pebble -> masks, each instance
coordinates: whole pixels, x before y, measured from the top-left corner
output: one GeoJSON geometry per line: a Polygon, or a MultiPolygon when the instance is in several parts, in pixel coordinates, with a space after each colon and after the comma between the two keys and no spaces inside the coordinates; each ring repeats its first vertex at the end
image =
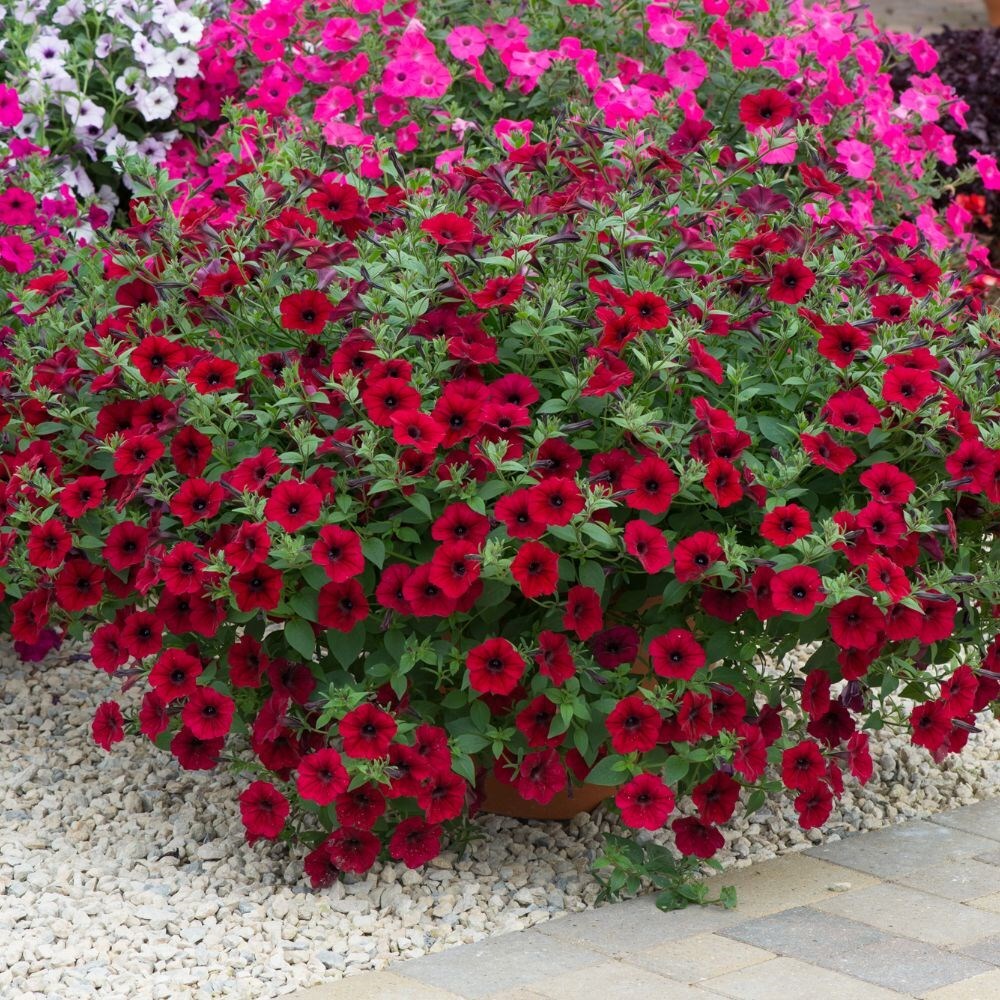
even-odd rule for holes
{"type": "MultiPolygon", "coordinates": [[[[0,998],[128,996],[148,1000],[223,997],[269,1000],[346,974],[379,967],[593,907],[600,887],[589,870],[607,832],[622,832],[618,822],[600,810],[563,824],[525,823],[496,816],[480,819],[481,834],[462,856],[449,850],[421,872],[392,862],[313,893],[298,858],[280,844],[246,845],[236,797],[247,782],[227,772],[182,772],[170,756],[135,738],[107,753],[93,745],[89,727],[95,706],[112,697],[133,708],[142,692],[137,688],[122,695],[104,673],[52,657],[42,665],[21,664],[7,646],[0,646],[0,896],[0,998]]],[[[775,796],[751,817],[737,818],[718,860],[740,867],[854,832],[920,816],[1000,793],[1000,723],[984,719],[963,755],[938,766],[905,738],[881,732],[871,736],[876,775],[864,789],[851,781],[824,832],[798,830],[791,795],[775,796]]],[[[670,829],[647,836],[653,842],[670,844],[670,829]]],[[[847,892],[851,883],[833,883],[828,891],[847,892]]],[[[800,666],[809,650],[789,655],[800,666]]]]}

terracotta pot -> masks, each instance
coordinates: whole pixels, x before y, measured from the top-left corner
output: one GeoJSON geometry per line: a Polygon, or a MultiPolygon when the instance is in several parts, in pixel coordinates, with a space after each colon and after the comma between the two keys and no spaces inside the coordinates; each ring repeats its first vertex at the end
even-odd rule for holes
{"type": "Polygon", "coordinates": [[[991,26],[996,27],[1000,27],[1000,0],[985,0],[985,6],[988,19],[991,26]]]}
{"type": "Polygon", "coordinates": [[[563,821],[571,819],[580,812],[590,812],[611,796],[616,791],[613,787],[585,783],[572,788],[572,795],[567,791],[560,792],[549,803],[543,804],[521,798],[514,787],[498,780],[490,770],[486,777],[484,787],[485,798],[481,809],[485,812],[522,819],[556,820],[563,821]]]}

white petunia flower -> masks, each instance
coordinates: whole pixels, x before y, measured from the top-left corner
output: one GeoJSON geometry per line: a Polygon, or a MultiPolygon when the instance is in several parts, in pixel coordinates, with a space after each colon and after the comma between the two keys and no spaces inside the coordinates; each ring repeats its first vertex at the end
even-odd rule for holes
{"type": "Polygon", "coordinates": [[[67,0],[63,4],[54,11],[51,18],[52,22],[64,26],[69,26],[74,24],[81,20],[86,11],[86,6],[83,0],[67,0]]]}
{"type": "Polygon", "coordinates": [[[199,72],[199,58],[196,52],[186,47],[181,46],[169,52],[167,57],[171,64],[174,77],[178,79],[189,78],[197,76],[199,72]]]}
{"type": "Polygon", "coordinates": [[[140,88],[135,97],[136,106],[146,121],[150,121],[166,119],[177,105],[177,99],[174,93],[167,87],[160,85],[149,91],[145,91],[140,88]]]}
{"type": "Polygon", "coordinates": [[[178,12],[165,19],[164,26],[176,40],[179,44],[197,44],[202,36],[204,27],[200,19],[186,12],[178,12]]]}

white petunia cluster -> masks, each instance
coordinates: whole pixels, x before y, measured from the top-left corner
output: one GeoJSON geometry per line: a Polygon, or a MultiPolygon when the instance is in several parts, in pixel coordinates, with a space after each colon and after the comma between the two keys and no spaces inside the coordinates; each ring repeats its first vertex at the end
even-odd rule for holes
{"type": "Polygon", "coordinates": [[[198,47],[212,0],[15,0],[5,9],[0,5],[0,63],[6,63],[0,76],[19,91],[25,116],[17,131],[22,136],[70,157],[69,181],[89,196],[86,164],[112,159],[120,154],[141,155],[158,163],[175,134],[161,134],[158,127],[169,119],[177,104],[176,82],[199,74],[198,47]]]}

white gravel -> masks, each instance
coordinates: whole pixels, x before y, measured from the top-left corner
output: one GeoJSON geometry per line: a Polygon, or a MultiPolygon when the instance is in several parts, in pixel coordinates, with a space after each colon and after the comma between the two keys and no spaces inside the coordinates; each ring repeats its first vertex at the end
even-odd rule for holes
{"type": "MultiPolygon", "coordinates": [[[[92,708],[115,693],[107,676],[57,654],[41,665],[21,665],[7,648],[0,649],[0,996],[22,999],[87,997],[174,998],[212,996],[270,998],[349,972],[364,970],[533,924],[592,905],[599,887],[588,870],[610,821],[600,813],[564,824],[485,818],[484,834],[463,856],[447,853],[421,873],[390,863],[352,882],[314,893],[301,873],[301,860],[278,847],[246,846],[235,798],[243,782],[225,773],[186,773],[142,738],[129,738],[109,755],[91,743],[92,708]]],[[[852,830],[873,828],[997,794],[1000,789],[1000,724],[991,721],[962,754],[937,767],[925,752],[896,737],[874,738],[875,777],[866,789],[850,786],[824,833],[799,831],[790,799],[776,799],[731,833],[724,862],[742,866],[852,830]]]]}

